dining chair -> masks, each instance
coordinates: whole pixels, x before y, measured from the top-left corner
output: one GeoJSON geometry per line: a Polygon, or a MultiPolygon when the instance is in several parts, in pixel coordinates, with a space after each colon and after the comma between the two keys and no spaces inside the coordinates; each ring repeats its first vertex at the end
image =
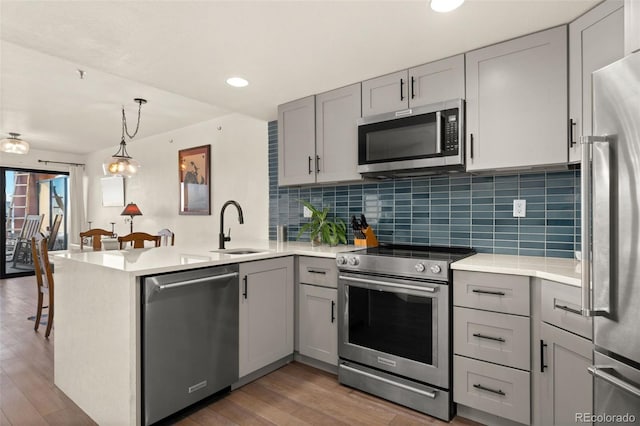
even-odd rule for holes
{"type": "Polygon", "coordinates": [[[85,239],[92,238],[92,247],[94,251],[98,251],[102,250],[102,245],[101,241],[102,235],[113,239],[114,235],[113,232],[98,228],[90,229],[88,231],[80,232],[80,249],[83,250],[85,242],[85,239]]]}
{"type": "Polygon", "coordinates": [[[144,248],[145,241],[149,241],[154,242],[154,247],[160,247],[161,241],[161,235],[152,235],[147,233],[141,232],[134,232],[129,234],[122,237],[118,237],[119,247],[122,250],[128,241],[133,243],[133,248],[144,248]]]}
{"type": "Polygon", "coordinates": [[[38,293],[37,311],[35,321],[34,330],[37,331],[39,327],[43,309],[47,307],[43,306],[44,298],[46,294],[48,296],[48,311],[47,326],[45,334],[45,339],[49,337],[53,323],[54,311],[54,283],[53,274],[48,256],[48,239],[39,233],[31,239],[31,246],[38,293]]]}
{"type": "Polygon", "coordinates": [[[173,246],[174,244],[175,234],[171,231],[166,228],[159,231],[158,231],[157,235],[161,237],[161,245],[166,246],[170,245],[173,246]]]}
{"type": "Polygon", "coordinates": [[[32,237],[39,233],[44,215],[27,215],[24,221],[20,236],[18,238],[15,245],[15,249],[13,255],[13,267],[16,267],[17,263],[26,264],[31,264],[33,261],[32,256],[32,251],[30,246],[32,237]]]}

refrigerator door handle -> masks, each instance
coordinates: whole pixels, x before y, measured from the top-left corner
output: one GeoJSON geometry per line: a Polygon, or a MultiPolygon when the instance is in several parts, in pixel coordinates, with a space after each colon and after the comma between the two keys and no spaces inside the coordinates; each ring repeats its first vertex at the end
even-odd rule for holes
{"type": "Polygon", "coordinates": [[[582,146],[581,179],[581,198],[582,202],[581,217],[582,289],[581,307],[582,315],[588,317],[609,315],[610,307],[594,308],[593,293],[593,281],[598,282],[598,301],[606,300],[608,306],[611,281],[610,266],[611,262],[610,255],[611,240],[610,229],[610,202],[611,198],[610,189],[611,164],[610,159],[610,142],[607,137],[599,136],[582,136],[580,139],[582,146]],[[593,221],[598,226],[592,227],[592,217],[598,219],[593,221]],[[593,175],[598,175],[595,180],[593,175]]]}
{"type": "Polygon", "coordinates": [[[616,387],[626,391],[638,398],[640,398],[640,388],[626,381],[605,371],[608,370],[615,372],[615,369],[609,367],[603,366],[589,366],[587,368],[588,372],[596,378],[601,379],[607,382],[616,387]]]}

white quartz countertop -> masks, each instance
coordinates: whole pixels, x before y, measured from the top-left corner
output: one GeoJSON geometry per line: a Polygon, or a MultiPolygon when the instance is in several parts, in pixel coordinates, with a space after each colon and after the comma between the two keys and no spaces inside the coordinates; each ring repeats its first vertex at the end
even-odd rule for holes
{"type": "Polygon", "coordinates": [[[494,273],[530,276],[549,280],[580,287],[581,285],[581,264],[578,260],[560,258],[508,255],[490,254],[479,253],[456,262],[451,265],[452,269],[457,270],[494,273]]]}
{"type": "Polygon", "coordinates": [[[340,245],[333,247],[325,245],[314,247],[308,242],[288,242],[280,243],[273,241],[247,241],[237,242],[233,241],[227,244],[226,249],[238,249],[243,248],[259,250],[259,254],[233,255],[215,251],[215,247],[209,247],[181,245],[139,249],[92,251],[71,250],[59,253],[51,252],[51,258],[54,263],[57,259],[64,259],[126,272],[139,276],[204,267],[259,260],[292,255],[312,256],[316,257],[335,258],[337,253],[361,249],[352,245],[340,245]]]}

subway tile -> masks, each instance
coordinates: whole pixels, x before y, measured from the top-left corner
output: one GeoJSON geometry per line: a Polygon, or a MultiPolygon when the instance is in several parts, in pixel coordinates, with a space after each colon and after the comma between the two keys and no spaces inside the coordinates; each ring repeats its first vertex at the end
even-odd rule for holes
{"type": "Polygon", "coordinates": [[[445,175],[351,184],[286,187],[279,187],[277,176],[278,160],[277,137],[277,121],[268,123],[269,218],[268,233],[270,239],[275,238],[276,225],[289,224],[289,235],[292,240],[300,226],[309,220],[302,217],[302,208],[297,199],[308,200],[317,206],[325,206],[331,208],[330,217],[339,217],[348,222],[349,217],[364,212],[375,227],[381,241],[428,245],[432,244],[472,246],[479,252],[562,257],[571,257],[580,243],[580,171],[541,172],[493,176],[489,175],[475,176],[468,174],[445,175]],[[525,199],[527,203],[527,217],[519,219],[512,217],[513,199],[525,199]]]}

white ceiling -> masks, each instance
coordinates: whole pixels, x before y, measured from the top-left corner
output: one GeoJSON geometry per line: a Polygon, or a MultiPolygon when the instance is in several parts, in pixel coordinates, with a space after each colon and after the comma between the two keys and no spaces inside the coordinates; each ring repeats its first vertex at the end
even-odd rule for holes
{"type": "Polygon", "coordinates": [[[0,84],[0,133],[19,132],[38,149],[84,153],[116,145],[120,138],[120,106],[125,104],[128,121],[134,123],[136,111],[135,97],[147,98],[149,103],[143,106],[140,137],[149,136],[236,111],[265,120],[276,119],[276,107],[280,103],[452,55],[570,21],[599,2],[595,0],[468,0],[461,8],[449,14],[437,14],[430,9],[426,0],[399,1],[237,1],[90,1],[18,1],[0,0],[0,84]],[[226,78],[237,75],[249,79],[249,87],[238,89],[225,85],[226,78]],[[84,80],[79,79],[78,68],[88,71],[84,80]]]}

